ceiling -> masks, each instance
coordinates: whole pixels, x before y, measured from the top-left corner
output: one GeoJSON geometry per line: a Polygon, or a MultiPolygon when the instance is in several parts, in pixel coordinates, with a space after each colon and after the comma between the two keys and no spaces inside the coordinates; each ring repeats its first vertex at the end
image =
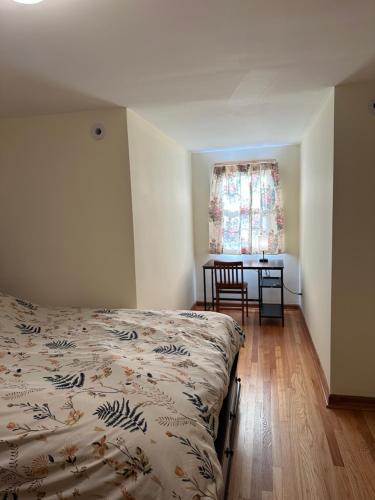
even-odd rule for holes
{"type": "Polygon", "coordinates": [[[130,107],[189,149],[196,150],[299,142],[306,127],[319,106],[329,87],[345,81],[375,78],[375,0],[82,0],[47,0],[34,6],[17,4],[10,0],[0,0],[0,114],[51,113],[117,105],[130,107]]]}

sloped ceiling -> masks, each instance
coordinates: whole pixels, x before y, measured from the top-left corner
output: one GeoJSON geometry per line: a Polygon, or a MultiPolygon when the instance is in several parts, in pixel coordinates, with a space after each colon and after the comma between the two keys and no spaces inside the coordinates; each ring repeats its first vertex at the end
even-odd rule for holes
{"type": "Polygon", "coordinates": [[[116,105],[132,108],[187,148],[194,150],[267,144],[297,143],[329,88],[341,82],[375,77],[375,0],[55,0],[46,0],[34,6],[21,5],[9,0],[0,0],[0,114],[50,113],[116,105]]]}

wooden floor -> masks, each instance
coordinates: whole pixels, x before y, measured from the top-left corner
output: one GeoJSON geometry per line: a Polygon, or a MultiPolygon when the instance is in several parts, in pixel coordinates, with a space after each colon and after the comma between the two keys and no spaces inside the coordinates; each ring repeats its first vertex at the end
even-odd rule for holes
{"type": "MultiPolygon", "coordinates": [[[[286,320],[284,330],[277,321],[270,321],[259,328],[256,313],[253,308],[245,325],[246,343],[239,357],[239,375],[242,380],[242,389],[237,436],[237,444],[232,467],[229,500],[308,499],[342,499],[369,500],[375,499],[375,412],[367,412],[326,409],[313,354],[304,330],[300,310],[292,309],[286,311],[286,320]]],[[[233,316],[238,320],[239,316],[236,311],[233,316]]]]}

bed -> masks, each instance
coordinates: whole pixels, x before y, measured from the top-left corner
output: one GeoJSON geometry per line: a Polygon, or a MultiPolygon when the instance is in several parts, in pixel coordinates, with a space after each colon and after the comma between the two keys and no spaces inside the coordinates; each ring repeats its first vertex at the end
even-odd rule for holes
{"type": "Polygon", "coordinates": [[[0,294],[0,499],[70,499],[75,498],[116,500],[221,499],[224,495],[222,456],[231,454],[218,428],[224,412],[234,413],[223,402],[227,394],[233,365],[244,337],[239,326],[230,316],[210,312],[117,310],[107,309],[92,310],[67,308],[47,309],[14,297],[0,294]]]}

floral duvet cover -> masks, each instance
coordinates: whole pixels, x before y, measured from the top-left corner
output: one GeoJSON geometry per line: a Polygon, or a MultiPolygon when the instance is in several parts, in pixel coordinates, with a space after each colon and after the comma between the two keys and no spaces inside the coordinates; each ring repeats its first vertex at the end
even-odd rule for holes
{"type": "Polygon", "coordinates": [[[46,309],[13,297],[0,295],[0,499],[125,499],[129,500],[212,499],[220,498],[223,488],[221,469],[214,447],[220,409],[227,392],[231,367],[242,340],[241,328],[229,317],[223,314],[176,311],[46,309]]]}

